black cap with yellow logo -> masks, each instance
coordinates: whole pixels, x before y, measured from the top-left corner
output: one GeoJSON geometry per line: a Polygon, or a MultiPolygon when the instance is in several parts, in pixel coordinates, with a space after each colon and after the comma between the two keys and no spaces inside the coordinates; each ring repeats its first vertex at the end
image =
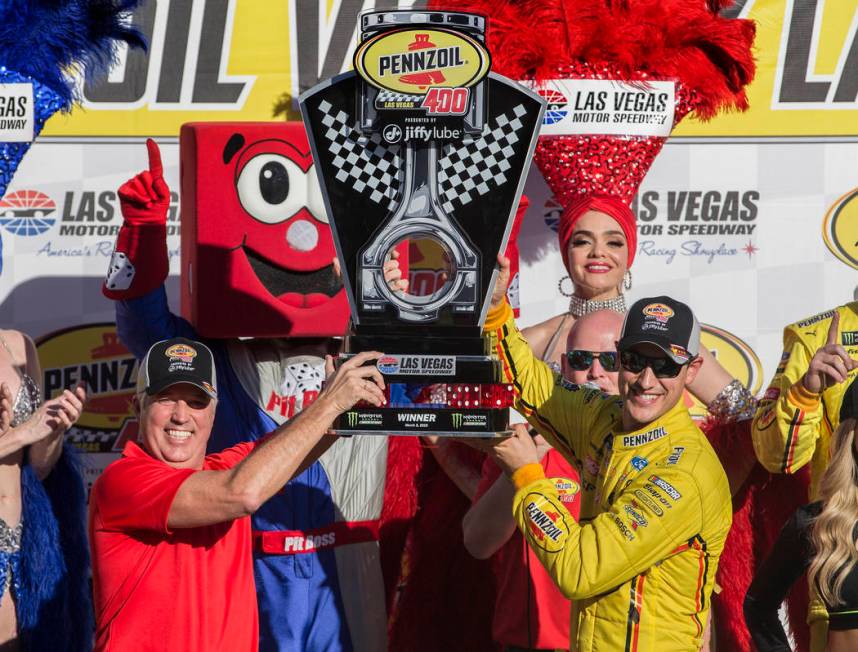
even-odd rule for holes
{"type": "Polygon", "coordinates": [[[154,343],[140,364],[138,373],[137,388],[138,393],[144,391],[149,395],[154,395],[175,384],[186,383],[196,386],[213,398],[217,398],[215,365],[212,352],[206,345],[193,340],[182,338],[174,338],[154,343]]]}

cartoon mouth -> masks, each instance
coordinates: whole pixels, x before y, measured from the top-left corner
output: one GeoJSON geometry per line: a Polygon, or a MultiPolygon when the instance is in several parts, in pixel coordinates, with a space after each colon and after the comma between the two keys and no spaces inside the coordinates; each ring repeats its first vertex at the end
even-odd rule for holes
{"type": "Polygon", "coordinates": [[[333,264],[314,271],[304,272],[289,270],[272,264],[250,250],[243,245],[242,249],[255,274],[265,289],[279,300],[288,305],[301,308],[311,308],[322,304],[338,293],[342,287],[342,282],[334,273],[333,264]]]}

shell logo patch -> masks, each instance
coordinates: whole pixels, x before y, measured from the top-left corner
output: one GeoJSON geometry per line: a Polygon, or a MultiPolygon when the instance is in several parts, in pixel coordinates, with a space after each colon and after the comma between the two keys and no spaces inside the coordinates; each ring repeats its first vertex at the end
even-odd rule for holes
{"type": "Polygon", "coordinates": [[[183,344],[175,344],[167,349],[164,354],[167,357],[171,359],[178,359],[186,363],[191,363],[197,355],[197,351],[193,347],[183,344]]]}
{"type": "Polygon", "coordinates": [[[408,28],[386,32],[364,42],[356,51],[353,61],[356,72],[366,81],[376,87],[395,93],[404,93],[412,95],[425,95],[430,87],[459,88],[471,87],[487,76],[490,66],[490,56],[488,50],[478,41],[463,33],[445,29],[425,29],[408,28]]]}

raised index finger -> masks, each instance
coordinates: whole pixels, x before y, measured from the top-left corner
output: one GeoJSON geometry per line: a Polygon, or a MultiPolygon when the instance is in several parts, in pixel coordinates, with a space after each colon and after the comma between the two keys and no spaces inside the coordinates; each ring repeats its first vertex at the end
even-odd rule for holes
{"type": "Polygon", "coordinates": [[[832,345],[837,343],[837,338],[839,326],[839,312],[835,311],[829,328],[827,336],[826,345],[832,345]]]}
{"type": "Polygon", "coordinates": [[[149,164],[149,170],[154,180],[163,177],[163,169],[160,150],[156,142],[149,137],[146,142],[148,152],[149,164]]]}

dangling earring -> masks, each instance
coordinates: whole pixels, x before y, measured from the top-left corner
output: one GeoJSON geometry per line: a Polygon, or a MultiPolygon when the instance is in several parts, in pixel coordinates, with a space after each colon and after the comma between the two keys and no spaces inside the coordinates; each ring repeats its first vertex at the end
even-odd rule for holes
{"type": "Polygon", "coordinates": [[[574,292],[574,285],[571,280],[570,276],[567,275],[563,277],[558,281],[558,291],[561,295],[565,297],[569,297],[573,296],[574,292]],[[572,285],[572,290],[568,292],[564,291],[563,284],[567,279],[572,285]]]}
{"type": "Polygon", "coordinates": [[[626,290],[630,290],[632,287],[632,276],[630,270],[627,270],[624,275],[623,286],[626,290]]]}

